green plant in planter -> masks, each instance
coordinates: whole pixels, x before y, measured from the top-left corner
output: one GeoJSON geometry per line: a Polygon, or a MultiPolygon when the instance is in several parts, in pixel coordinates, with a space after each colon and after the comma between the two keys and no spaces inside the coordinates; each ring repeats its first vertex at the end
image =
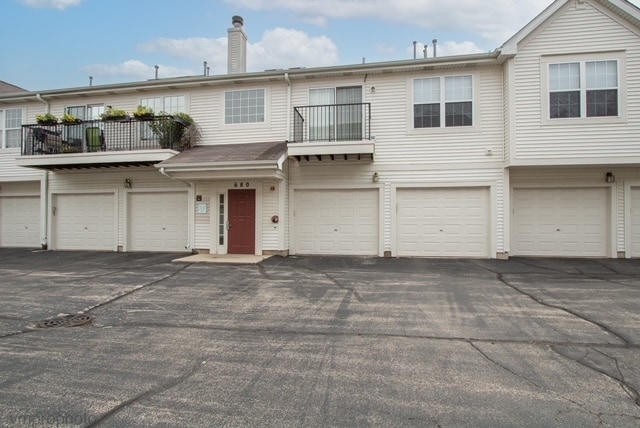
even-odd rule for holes
{"type": "Polygon", "coordinates": [[[177,113],[172,116],[165,116],[165,119],[155,121],[151,124],[151,128],[154,134],[158,136],[161,148],[183,149],[195,144],[194,137],[194,131],[199,137],[199,131],[194,123],[192,118],[186,113],[177,113]]]}
{"type": "Polygon", "coordinates": [[[127,112],[123,110],[110,108],[107,108],[104,113],[100,116],[103,121],[116,120],[120,120],[128,118],[129,116],[127,112]]]}
{"type": "Polygon", "coordinates": [[[137,119],[149,119],[154,117],[154,113],[153,109],[147,106],[145,106],[139,105],[135,111],[133,111],[133,116],[137,119]]]}
{"type": "Polygon", "coordinates": [[[58,118],[52,114],[50,113],[44,113],[46,114],[36,116],[36,122],[40,125],[54,125],[58,123],[58,118]]]}
{"type": "Polygon", "coordinates": [[[78,124],[82,122],[79,118],[69,113],[65,113],[67,114],[64,114],[61,120],[63,124],[71,125],[76,124],[78,124]]]}

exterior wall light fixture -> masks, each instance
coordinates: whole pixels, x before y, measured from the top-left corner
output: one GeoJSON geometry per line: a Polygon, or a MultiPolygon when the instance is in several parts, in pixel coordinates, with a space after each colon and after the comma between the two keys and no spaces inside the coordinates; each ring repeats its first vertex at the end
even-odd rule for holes
{"type": "Polygon", "coordinates": [[[609,183],[613,183],[617,180],[616,179],[612,172],[611,173],[610,171],[606,173],[605,178],[606,182],[609,183]]]}
{"type": "Polygon", "coordinates": [[[378,172],[374,172],[372,177],[372,181],[375,183],[379,182],[379,176],[378,172]]]}
{"type": "Polygon", "coordinates": [[[133,188],[132,187],[132,180],[130,178],[126,178],[124,181],[124,188],[129,189],[133,188]]]}

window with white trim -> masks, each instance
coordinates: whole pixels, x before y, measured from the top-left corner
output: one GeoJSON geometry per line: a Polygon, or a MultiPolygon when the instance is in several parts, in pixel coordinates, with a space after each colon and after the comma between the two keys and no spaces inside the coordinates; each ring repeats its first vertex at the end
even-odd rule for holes
{"type": "Polygon", "coordinates": [[[424,78],[413,79],[413,106],[414,128],[432,128],[473,126],[473,79],[471,75],[424,78]]]}
{"type": "Polygon", "coordinates": [[[252,90],[242,90],[225,92],[225,124],[261,123],[265,122],[265,89],[254,89],[252,90]]]}
{"type": "Polygon", "coordinates": [[[580,61],[549,64],[548,76],[549,82],[549,119],[569,118],[614,117],[619,116],[619,69],[617,60],[600,60],[596,61],[580,61]]]}
{"type": "Polygon", "coordinates": [[[23,114],[22,109],[8,109],[4,111],[0,110],[0,148],[19,148],[21,145],[21,134],[22,118],[23,114]]]}
{"type": "Polygon", "coordinates": [[[142,98],[140,101],[140,105],[151,108],[155,114],[166,114],[185,113],[185,98],[182,94],[178,96],[172,96],[156,97],[142,98]]]}

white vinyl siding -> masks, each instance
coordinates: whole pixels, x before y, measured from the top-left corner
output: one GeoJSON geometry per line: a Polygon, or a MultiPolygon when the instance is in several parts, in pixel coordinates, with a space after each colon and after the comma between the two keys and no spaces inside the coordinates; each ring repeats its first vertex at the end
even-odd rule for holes
{"type": "Polygon", "coordinates": [[[117,246],[125,249],[125,239],[126,231],[127,213],[125,209],[127,205],[126,197],[127,193],[124,186],[125,179],[130,179],[132,184],[132,190],[137,192],[162,190],[169,191],[185,191],[186,187],[183,183],[169,179],[160,174],[156,168],[123,168],[85,171],[81,170],[65,173],[50,173],[49,188],[52,195],[75,193],[110,193],[118,196],[115,201],[117,212],[116,222],[117,246]],[[95,178],[99,176],[99,181],[95,178]]]}
{"type": "Polygon", "coordinates": [[[490,200],[488,188],[462,188],[410,188],[397,190],[397,256],[458,257],[490,257],[490,200]]]}
{"type": "Polygon", "coordinates": [[[540,165],[561,161],[565,164],[606,163],[608,159],[618,162],[640,156],[640,147],[637,136],[640,132],[640,92],[629,89],[640,87],[640,40],[637,34],[621,24],[617,18],[612,19],[607,16],[611,12],[596,2],[584,2],[578,9],[571,2],[559,10],[557,15],[522,43],[514,60],[514,72],[512,108],[516,120],[511,150],[512,165],[540,165]],[[619,108],[618,117],[584,117],[580,119],[550,119],[548,108],[549,98],[548,64],[555,63],[606,61],[616,60],[618,69],[618,87],[619,108]]]}
{"type": "Polygon", "coordinates": [[[630,203],[629,216],[630,216],[628,224],[630,229],[629,234],[630,239],[629,246],[630,257],[640,257],[640,187],[635,186],[630,188],[630,203]]]}

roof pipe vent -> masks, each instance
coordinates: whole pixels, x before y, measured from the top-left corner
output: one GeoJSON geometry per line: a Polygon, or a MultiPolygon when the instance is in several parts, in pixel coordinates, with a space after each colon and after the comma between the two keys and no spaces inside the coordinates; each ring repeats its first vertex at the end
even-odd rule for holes
{"type": "Polygon", "coordinates": [[[415,60],[417,57],[417,50],[416,52],[417,46],[417,41],[413,41],[413,59],[415,60]]]}
{"type": "Polygon", "coordinates": [[[433,45],[433,56],[434,58],[438,55],[436,53],[437,41],[438,43],[437,39],[433,39],[432,41],[433,45]]]}

